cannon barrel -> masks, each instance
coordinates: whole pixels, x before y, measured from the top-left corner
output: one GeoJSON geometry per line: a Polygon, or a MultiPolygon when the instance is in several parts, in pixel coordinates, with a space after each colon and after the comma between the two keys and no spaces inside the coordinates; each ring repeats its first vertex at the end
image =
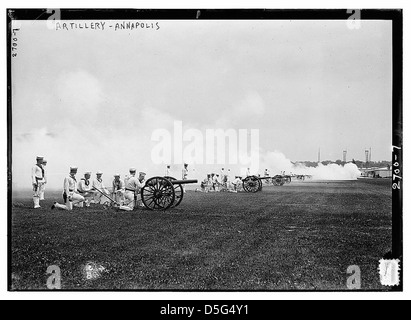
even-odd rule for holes
{"type": "Polygon", "coordinates": [[[193,184],[198,183],[198,180],[170,180],[170,182],[174,185],[178,185],[193,184]]]}

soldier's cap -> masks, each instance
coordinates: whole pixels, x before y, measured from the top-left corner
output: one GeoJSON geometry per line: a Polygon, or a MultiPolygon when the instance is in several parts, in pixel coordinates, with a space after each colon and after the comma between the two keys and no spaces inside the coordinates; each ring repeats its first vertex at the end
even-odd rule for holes
{"type": "Polygon", "coordinates": [[[91,175],[91,171],[85,171],[84,174],[87,175],[91,175]]]}
{"type": "Polygon", "coordinates": [[[97,170],[96,175],[102,175],[104,173],[102,171],[98,171],[97,170]]]}
{"type": "Polygon", "coordinates": [[[42,156],[38,156],[37,155],[36,160],[40,160],[43,161],[44,157],[42,156]]]}
{"type": "Polygon", "coordinates": [[[120,174],[116,173],[115,175],[114,173],[114,177],[120,177],[120,174]]]}
{"type": "Polygon", "coordinates": [[[131,173],[136,172],[136,168],[133,167],[129,169],[130,174],[131,173]]]}
{"type": "Polygon", "coordinates": [[[188,166],[187,162],[186,164],[185,162],[184,166],[188,166]]]}
{"type": "Polygon", "coordinates": [[[73,166],[71,167],[70,168],[70,172],[73,173],[77,173],[78,169],[77,167],[73,166]]]}
{"type": "Polygon", "coordinates": [[[140,172],[139,175],[141,176],[145,176],[147,174],[143,172],[140,172]]]}

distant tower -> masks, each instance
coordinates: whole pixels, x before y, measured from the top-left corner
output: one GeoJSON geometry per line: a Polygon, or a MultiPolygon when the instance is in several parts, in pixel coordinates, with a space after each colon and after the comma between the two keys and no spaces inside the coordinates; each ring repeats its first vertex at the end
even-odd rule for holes
{"type": "Polygon", "coordinates": [[[372,150],[370,146],[369,153],[369,160],[371,163],[372,159],[371,160],[372,157],[372,151],[371,153],[372,150]]]}
{"type": "Polygon", "coordinates": [[[368,166],[370,159],[369,160],[370,152],[369,150],[365,150],[365,154],[366,160],[365,159],[366,165],[367,166],[368,166]]]}
{"type": "Polygon", "coordinates": [[[347,161],[347,150],[344,150],[343,153],[343,163],[346,163],[347,161]]]}

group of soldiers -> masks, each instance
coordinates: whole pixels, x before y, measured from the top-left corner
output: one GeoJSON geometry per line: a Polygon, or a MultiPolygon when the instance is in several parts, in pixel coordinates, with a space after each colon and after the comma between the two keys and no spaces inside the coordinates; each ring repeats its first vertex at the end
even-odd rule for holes
{"type": "MultiPolygon", "coordinates": [[[[101,204],[114,203],[120,210],[127,211],[131,211],[138,207],[143,208],[144,204],[139,196],[141,190],[145,185],[145,181],[146,173],[140,172],[138,176],[136,175],[137,171],[135,168],[129,168],[129,174],[122,180],[120,174],[115,174],[112,183],[111,193],[102,181],[103,172],[97,170],[95,179],[91,179],[92,173],[91,171],[84,172],[84,176],[78,181],[76,177],[78,171],[78,167],[70,167],[69,175],[64,179],[63,188],[63,203],[54,202],[51,209],[58,209],[71,211],[75,207],[90,207],[91,204],[101,204]]],[[[36,158],[36,164],[32,169],[33,200],[35,209],[41,208],[40,201],[44,199],[44,193],[47,180],[46,166],[47,162],[41,155],[36,158]]],[[[187,180],[189,172],[188,168],[188,164],[184,164],[182,172],[182,180],[187,180]]],[[[171,171],[171,166],[167,166],[166,173],[166,177],[170,177],[171,171]]]]}
{"type": "MultiPolygon", "coordinates": [[[[231,181],[231,169],[226,170],[222,167],[220,174],[214,173],[208,174],[206,178],[201,182],[201,190],[197,189],[196,191],[205,192],[203,193],[214,192],[222,192],[224,191],[236,193],[241,190],[243,179],[241,176],[235,176],[235,180],[231,181]]],[[[246,174],[247,176],[251,175],[249,167],[246,174]]]]}
{"type": "MultiPolygon", "coordinates": [[[[75,207],[90,207],[91,204],[101,204],[111,202],[117,204],[120,210],[131,211],[136,207],[145,207],[137,196],[145,184],[145,179],[146,173],[140,172],[138,178],[136,175],[137,170],[134,168],[129,168],[130,175],[126,176],[122,181],[120,174],[115,174],[112,183],[112,191],[110,192],[103,182],[103,172],[97,170],[95,179],[91,179],[91,171],[84,172],[84,177],[78,181],[76,177],[78,171],[78,167],[70,167],[69,175],[64,179],[63,188],[63,205],[55,201],[51,208],[71,211],[75,207]]],[[[35,209],[41,208],[40,201],[44,199],[44,193],[47,182],[47,176],[44,157],[38,156],[36,159],[37,163],[32,169],[33,199],[35,209]]]]}

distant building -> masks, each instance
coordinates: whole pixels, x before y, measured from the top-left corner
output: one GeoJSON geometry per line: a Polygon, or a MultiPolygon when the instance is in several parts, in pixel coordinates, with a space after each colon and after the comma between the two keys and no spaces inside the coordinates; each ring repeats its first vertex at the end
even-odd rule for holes
{"type": "Polygon", "coordinates": [[[392,178],[392,167],[388,168],[389,167],[385,167],[383,168],[375,168],[361,169],[361,177],[366,178],[392,178]]]}

